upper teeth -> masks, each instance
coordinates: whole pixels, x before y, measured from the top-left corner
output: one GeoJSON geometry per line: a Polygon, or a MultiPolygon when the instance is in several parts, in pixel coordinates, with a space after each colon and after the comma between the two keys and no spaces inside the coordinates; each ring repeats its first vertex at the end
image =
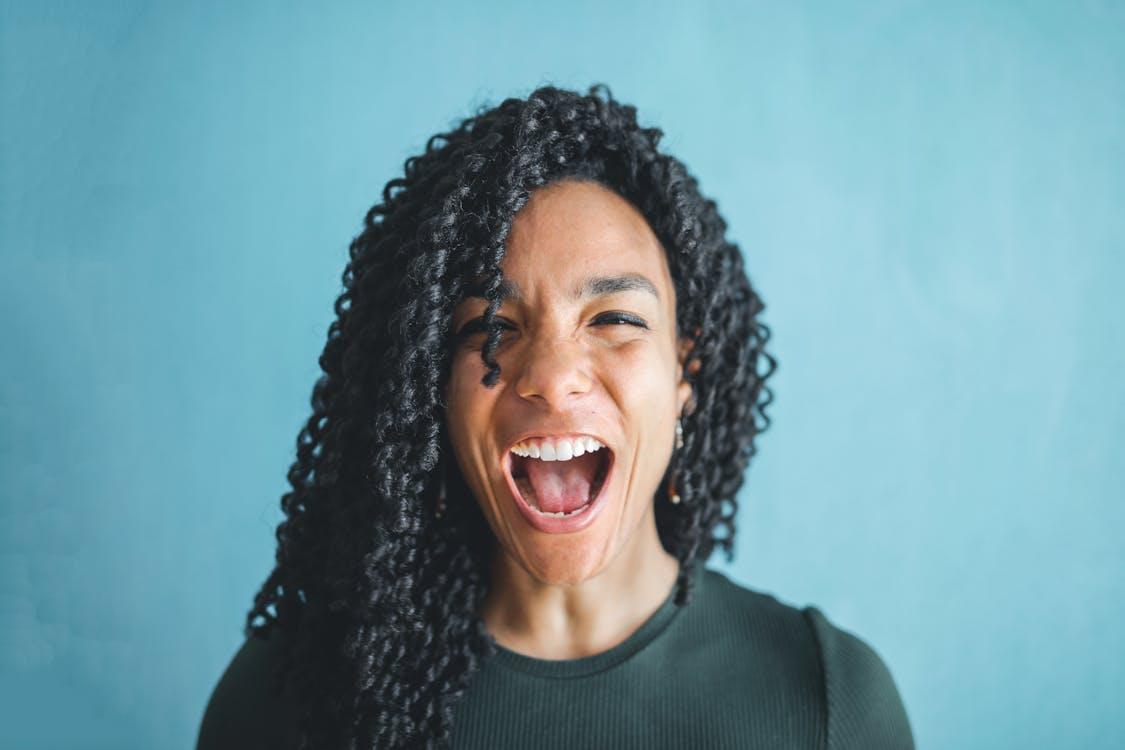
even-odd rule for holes
{"type": "Polygon", "coordinates": [[[566,461],[604,447],[598,440],[588,436],[582,436],[571,439],[560,439],[552,440],[528,439],[516,445],[510,449],[515,455],[539,459],[545,461],[566,461]]]}

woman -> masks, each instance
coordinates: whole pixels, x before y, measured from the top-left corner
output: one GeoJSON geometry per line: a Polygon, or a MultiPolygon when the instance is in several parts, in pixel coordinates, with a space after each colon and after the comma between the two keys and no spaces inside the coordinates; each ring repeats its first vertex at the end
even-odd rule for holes
{"type": "Polygon", "coordinates": [[[604,85],[583,94],[548,86],[470,117],[405,163],[405,177],[390,181],[352,245],[307,424],[302,431],[278,530],[277,564],[248,612],[245,643],[214,690],[200,729],[199,747],[406,748],[912,747],[910,728],[892,678],[875,651],[812,608],[796,609],[702,567],[716,547],[732,553],[737,491],[766,418],[774,360],[763,348],[769,336],[737,247],[725,239],[725,223],[681,162],[657,149],[661,130],[637,126],[635,109],[616,102],[604,85]]]}

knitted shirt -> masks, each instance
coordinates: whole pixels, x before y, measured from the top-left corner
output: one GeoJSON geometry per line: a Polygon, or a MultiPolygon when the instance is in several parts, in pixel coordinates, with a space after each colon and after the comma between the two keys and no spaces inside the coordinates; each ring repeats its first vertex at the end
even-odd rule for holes
{"type": "MultiPolygon", "coordinates": [[[[876,652],[859,637],[832,624],[816,607],[795,608],[767,594],[737,585],[720,572],[698,567],[693,601],[677,607],[672,592],[654,614],[623,642],[599,654],[571,660],[545,660],[522,655],[498,645],[498,653],[483,663],[455,711],[451,746],[457,750],[528,748],[538,750],[704,748],[894,749],[915,747],[906,711],[890,672],[876,652]]],[[[279,645],[253,636],[242,645],[213,692],[200,727],[197,750],[224,748],[296,748],[293,707],[269,690],[269,673],[279,645]]]]}

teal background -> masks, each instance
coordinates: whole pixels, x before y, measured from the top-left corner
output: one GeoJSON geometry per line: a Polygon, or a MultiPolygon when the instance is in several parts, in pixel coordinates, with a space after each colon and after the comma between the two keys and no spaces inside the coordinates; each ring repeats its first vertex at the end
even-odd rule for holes
{"type": "Polygon", "coordinates": [[[1125,9],[1117,3],[662,3],[152,3],[3,2],[0,320],[4,361],[0,400],[0,746],[8,748],[189,748],[211,688],[241,641],[242,618],[272,562],[279,504],[351,238],[383,185],[428,138],[476,108],[551,82],[579,88],[601,80],[666,137],[720,205],[766,303],[778,369],[773,419],[743,493],[738,558],[726,568],[735,579],[796,605],[811,603],[876,647],[896,678],[921,748],[1081,748],[1125,745],[1125,597],[1123,427],[1125,212],[1125,9]]]}

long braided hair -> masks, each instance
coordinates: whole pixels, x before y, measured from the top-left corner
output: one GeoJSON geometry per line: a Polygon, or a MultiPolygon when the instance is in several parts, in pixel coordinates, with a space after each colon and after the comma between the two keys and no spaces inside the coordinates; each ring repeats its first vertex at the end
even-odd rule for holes
{"type": "Polygon", "coordinates": [[[246,616],[245,635],[265,637],[278,627],[289,645],[275,675],[295,685],[301,748],[412,748],[449,746],[456,704],[495,645],[477,613],[488,589],[487,562],[494,540],[450,452],[441,395],[450,370],[451,313],[470,280],[485,279],[485,387],[495,385],[500,369],[493,356],[502,332],[493,318],[500,306],[501,263],[513,217],[535,189],[560,179],[596,180],[631,201],[644,215],[666,251],[676,292],[678,329],[692,334],[699,370],[685,373],[693,386],[693,404],[684,417],[684,445],[674,453],[660,487],[674,481],[681,503],[655,498],[660,543],[682,564],[674,598],[681,606],[692,599],[692,571],[720,547],[731,559],[738,493],[758,434],[770,424],[765,409],[773,397],[765,382],[777,364],[765,350],[770,331],[759,318],[764,304],[751,286],[738,247],[725,238],[726,224],[682,162],[658,150],[662,130],[638,126],[635,107],[617,102],[602,83],[582,93],[548,85],[480,111],[427,141],[424,152],[405,160],[404,176],[389,180],[349,247],[349,256],[311,399],[312,414],[300,432],[277,531],[276,563],[246,616]],[[433,505],[444,482],[447,510],[438,518],[433,505]]]}

